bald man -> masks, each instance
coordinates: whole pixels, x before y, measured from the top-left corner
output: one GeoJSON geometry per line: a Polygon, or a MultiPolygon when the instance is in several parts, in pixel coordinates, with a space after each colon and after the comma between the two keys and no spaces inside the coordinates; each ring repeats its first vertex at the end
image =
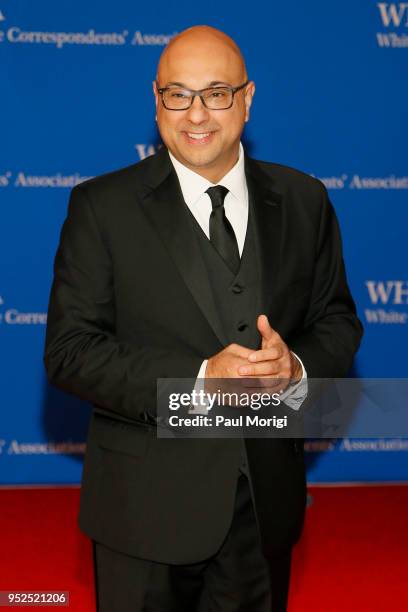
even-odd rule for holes
{"type": "Polygon", "coordinates": [[[249,115],[255,90],[238,47],[226,34],[207,26],[189,28],[173,39],[163,52],[153,86],[158,126],[165,147],[138,164],[83,183],[73,190],[55,262],[55,275],[49,307],[45,360],[50,382],[93,403],[81,492],[80,527],[93,539],[98,607],[99,612],[280,612],[286,610],[292,546],[301,532],[305,506],[305,477],[302,443],[292,439],[166,439],[157,437],[156,386],[157,378],[217,379],[252,380],[270,394],[279,386],[287,405],[297,409],[304,398],[307,377],[345,377],[359,343],[362,332],[346,282],[337,220],[322,183],[290,168],[248,158],[240,140],[249,115]]]}

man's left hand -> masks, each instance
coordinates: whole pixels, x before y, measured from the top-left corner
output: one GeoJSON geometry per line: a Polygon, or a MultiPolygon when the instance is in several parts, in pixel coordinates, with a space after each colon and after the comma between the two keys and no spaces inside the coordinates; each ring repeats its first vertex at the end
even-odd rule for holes
{"type": "MultiPolygon", "coordinates": [[[[289,349],[278,333],[270,325],[266,315],[260,315],[257,320],[257,327],[262,339],[261,349],[253,352],[248,356],[248,365],[243,365],[238,368],[238,373],[244,377],[254,377],[254,386],[276,390],[277,388],[281,393],[289,384],[297,382],[302,378],[302,367],[299,361],[289,349]]],[[[251,381],[248,381],[248,386],[251,386],[251,381]]]]}

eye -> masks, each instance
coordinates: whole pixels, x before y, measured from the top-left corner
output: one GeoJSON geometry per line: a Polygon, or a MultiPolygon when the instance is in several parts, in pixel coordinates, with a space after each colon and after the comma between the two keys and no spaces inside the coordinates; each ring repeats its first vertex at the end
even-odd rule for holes
{"type": "Polygon", "coordinates": [[[188,98],[190,97],[190,93],[187,91],[185,90],[176,89],[172,90],[169,90],[168,93],[172,99],[183,99],[188,98]]]}
{"type": "Polygon", "coordinates": [[[224,89],[220,88],[216,88],[216,89],[211,90],[208,92],[208,96],[212,98],[219,99],[225,98],[228,95],[229,91],[229,90],[224,89]]]}

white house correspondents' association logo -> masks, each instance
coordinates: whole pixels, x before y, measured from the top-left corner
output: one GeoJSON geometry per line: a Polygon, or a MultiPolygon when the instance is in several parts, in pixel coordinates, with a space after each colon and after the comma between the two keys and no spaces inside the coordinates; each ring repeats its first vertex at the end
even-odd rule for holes
{"type": "Polygon", "coordinates": [[[385,30],[376,33],[377,41],[378,46],[382,48],[408,48],[408,2],[393,3],[379,2],[377,6],[381,23],[385,30]]]}
{"type": "Polygon", "coordinates": [[[408,281],[400,280],[368,280],[365,282],[370,302],[375,308],[366,308],[364,312],[367,323],[374,324],[406,324],[408,319],[408,312],[400,307],[408,306],[408,281]]]}
{"type": "Polygon", "coordinates": [[[0,174],[0,188],[14,187],[18,189],[35,188],[49,188],[53,189],[60,188],[72,188],[84,181],[93,177],[91,176],[84,176],[77,172],[70,174],[64,174],[59,172],[54,174],[48,174],[34,175],[24,170],[18,170],[14,172],[9,170],[0,174]]]}
{"type": "MultiPolygon", "coordinates": [[[[61,49],[67,46],[96,46],[100,47],[109,46],[113,47],[134,46],[141,47],[162,46],[166,46],[169,42],[178,32],[166,33],[147,33],[140,30],[133,30],[125,29],[118,31],[101,32],[92,27],[84,31],[57,31],[38,29],[25,29],[22,24],[13,24],[4,29],[0,29],[0,43],[19,44],[42,44],[61,49]]],[[[6,20],[6,16],[4,10],[0,9],[0,24],[2,25],[6,20]]]]}
{"type": "Polygon", "coordinates": [[[155,154],[158,150],[162,148],[163,145],[159,143],[155,145],[151,143],[148,144],[144,143],[139,143],[141,144],[136,144],[135,147],[139,160],[144,160],[145,158],[155,154]]]}
{"type": "Polygon", "coordinates": [[[0,455],[6,456],[9,455],[84,455],[86,448],[86,442],[71,441],[70,439],[57,441],[52,440],[44,441],[39,441],[21,442],[16,439],[7,440],[3,439],[0,439],[0,455]]]}
{"type": "Polygon", "coordinates": [[[323,176],[313,173],[310,175],[319,179],[325,186],[329,190],[341,190],[348,189],[357,191],[376,190],[408,190],[408,175],[404,175],[398,176],[394,174],[383,176],[364,176],[357,173],[346,173],[328,176],[323,176]]]}
{"type": "Polygon", "coordinates": [[[13,325],[45,325],[47,322],[47,313],[41,312],[23,312],[15,308],[7,308],[3,311],[3,307],[5,303],[3,298],[0,294],[0,324],[13,325]]]}

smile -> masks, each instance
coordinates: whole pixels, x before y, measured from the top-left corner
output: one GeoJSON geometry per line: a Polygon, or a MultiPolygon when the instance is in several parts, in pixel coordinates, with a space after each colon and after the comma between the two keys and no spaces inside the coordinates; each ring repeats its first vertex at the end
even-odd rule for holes
{"type": "Polygon", "coordinates": [[[212,139],[214,132],[197,133],[191,132],[184,132],[185,137],[187,141],[188,142],[194,144],[206,144],[212,139]]]}
{"type": "Polygon", "coordinates": [[[210,133],[209,132],[207,133],[198,134],[194,133],[188,133],[188,136],[191,138],[197,139],[201,139],[209,136],[210,133]]]}

